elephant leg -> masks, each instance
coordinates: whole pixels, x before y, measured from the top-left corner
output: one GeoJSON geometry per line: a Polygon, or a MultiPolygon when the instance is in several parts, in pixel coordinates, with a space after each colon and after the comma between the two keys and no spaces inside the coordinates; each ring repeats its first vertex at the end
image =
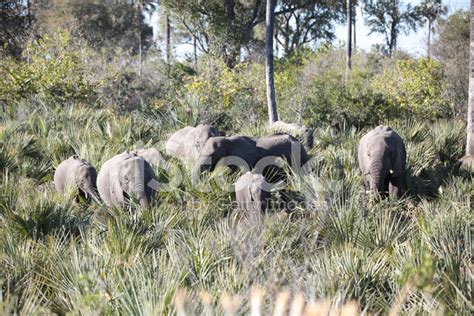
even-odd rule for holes
{"type": "Polygon", "coordinates": [[[389,184],[389,196],[392,198],[397,198],[401,197],[402,194],[404,189],[403,181],[402,177],[394,177],[390,179],[389,184]]]}

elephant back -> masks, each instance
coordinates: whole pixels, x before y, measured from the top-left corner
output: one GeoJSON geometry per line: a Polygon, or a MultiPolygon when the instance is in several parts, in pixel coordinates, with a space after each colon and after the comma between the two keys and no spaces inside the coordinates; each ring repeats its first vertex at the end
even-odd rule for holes
{"type": "Polygon", "coordinates": [[[180,158],[183,156],[184,152],[184,146],[186,142],[188,133],[194,128],[190,126],[186,126],[172,134],[168,139],[165,146],[166,153],[171,156],[176,158],[180,158]]]}
{"type": "Polygon", "coordinates": [[[229,147],[228,149],[227,156],[233,156],[238,157],[242,159],[251,167],[258,161],[258,151],[257,147],[256,140],[250,137],[236,135],[238,136],[224,137],[229,143],[229,147]]]}
{"type": "Polygon", "coordinates": [[[299,140],[294,137],[290,135],[281,133],[270,136],[258,138],[256,142],[257,147],[258,151],[258,160],[267,157],[271,156],[285,158],[289,163],[294,157],[297,163],[299,161],[301,165],[307,162],[309,158],[305,149],[299,140]]]}
{"type": "Polygon", "coordinates": [[[313,129],[294,123],[288,123],[281,121],[277,121],[270,124],[270,128],[274,131],[282,133],[286,133],[290,135],[298,138],[302,140],[304,145],[308,150],[313,148],[314,140],[314,133],[313,129]]]}
{"type": "Polygon", "coordinates": [[[144,158],[150,165],[154,165],[158,166],[164,160],[160,152],[160,151],[155,148],[141,148],[133,151],[131,152],[133,153],[144,158]]]}

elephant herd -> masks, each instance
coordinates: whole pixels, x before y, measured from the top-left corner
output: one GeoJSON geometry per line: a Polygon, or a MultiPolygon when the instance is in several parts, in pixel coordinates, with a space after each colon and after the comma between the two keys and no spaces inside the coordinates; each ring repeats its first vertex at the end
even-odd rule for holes
{"type": "MultiPolygon", "coordinates": [[[[313,130],[303,126],[277,121],[271,127],[273,135],[261,137],[235,136],[221,136],[217,129],[210,126],[201,124],[195,127],[188,126],[179,130],[170,136],[165,147],[166,154],[170,157],[193,163],[193,169],[198,175],[205,171],[212,172],[216,166],[222,164],[234,170],[241,170],[242,174],[235,184],[235,196],[240,208],[250,211],[258,211],[265,210],[270,196],[270,183],[282,178],[282,159],[288,162],[293,170],[303,167],[309,160],[308,151],[313,147],[313,130]],[[302,143],[295,136],[302,138],[302,143]]],[[[148,207],[159,187],[155,181],[156,177],[152,166],[159,166],[164,159],[160,151],[154,148],[145,148],[119,154],[104,163],[98,174],[93,166],[86,160],[73,156],[59,164],[54,175],[54,181],[57,191],[64,194],[69,189],[75,190],[78,196],[103,202],[107,205],[122,207],[128,205],[133,200],[139,202],[141,206],[148,207]]],[[[402,138],[388,126],[378,126],[363,136],[358,147],[358,158],[359,168],[363,175],[365,187],[379,195],[388,191],[391,197],[398,197],[403,193],[406,164],[406,150],[402,138]]]]}

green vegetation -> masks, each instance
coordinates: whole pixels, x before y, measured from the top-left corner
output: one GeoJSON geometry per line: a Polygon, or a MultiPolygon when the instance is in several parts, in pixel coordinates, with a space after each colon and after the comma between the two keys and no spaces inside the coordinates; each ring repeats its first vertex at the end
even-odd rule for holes
{"type": "MultiPolygon", "coordinates": [[[[151,30],[142,21],[139,9],[126,1],[87,1],[76,7],[62,1],[27,1],[28,12],[17,9],[25,2],[9,0],[10,7],[2,6],[2,25],[18,24],[13,29],[22,39],[20,43],[0,29],[0,179],[0,314],[115,314],[138,315],[177,314],[175,299],[183,288],[190,294],[189,309],[199,315],[210,306],[221,314],[220,298],[226,295],[240,296],[238,314],[249,314],[249,292],[256,287],[265,288],[264,314],[271,314],[279,290],[301,293],[307,301],[329,300],[336,307],[355,300],[363,313],[384,314],[397,309],[406,314],[432,314],[465,315],[473,312],[472,270],[473,174],[458,169],[458,159],[464,155],[466,128],[464,117],[467,99],[468,14],[459,12],[441,21],[432,45],[434,59],[413,57],[396,50],[396,36],[415,21],[400,20],[393,38],[386,38],[391,57],[375,49],[371,52],[355,51],[349,76],[345,78],[344,48],[330,44],[315,45],[333,38],[331,22],[344,18],[340,1],[278,1],[275,26],[282,57],[275,61],[275,85],[278,110],[281,120],[303,124],[314,129],[313,168],[307,175],[288,171],[288,185],[272,194],[273,209],[260,216],[244,215],[233,207],[234,194],[228,191],[238,176],[222,169],[204,175],[198,184],[191,180],[191,166],[177,162],[168,170],[155,170],[161,182],[178,183],[174,190],[159,193],[149,210],[133,205],[127,210],[106,207],[97,203],[73,202],[70,196],[59,196],[52,182],[55,167],[74,153],[90,161],[98,169],[115,154],[135,148],[154,146],[161,150],[169,134],[184,126],[207,122],[228,135],[268,135],[264,64],[261,51],[261,1],[168,1],[165,13],[176,26],[172,38],[188,39],[196,36],[200,51],[195,60],[163,60],[162,54],[149,43],[151,30]],[[363,134],[378,124],[389,124],[404,138],[407,149],[407,193],[402,199],[373,201],[363,186],[363,178],[357,168],[356,147],[363,134]],[[311,41],[302,37],[306,29],[286,22],[297,18],[309,25],[317,20],[322,33],[311,33],[311,41]],[[240,7],[239,14],[224,19],[223,3],[240,7]],[[324,2],[320,18],[312,9],[324,2]],[[295,206],[292,210],[282,207],[291,200],[295,206]],[[239,55],[242,50],[249,51],[245,58],[239,55]]],[[[144,11],[150,12],[151,1],[142,1],[144,11]]],[[[378,6],[372,16],[384,8],[378,6]]]]}
{"type": "MultiPolygon", "coordinates": [[[[161,193],[154,206],[148,210],[134,209],[129,212],[84,204],[72,205],[69,198],[57,196],[51,181],[54,166],[74,152],[86,157],[97,167],[117,152],[147,143],[152,146],[174,129],[174,110],[164,111],[153,118],[142,113],[119,115],[107,110],[89,109],[74,105],[57,108],[41,102],[32,113],[30,105],[18,104],[12,112],[2,118],[0,138],[1,149],[0,257],[3,300],[2,311],[73,313],[96,312],[134,314],[166,313],[173,309],[172,299],[176,288],[185,287],[196,295],[204,289],[214,297],[227,294],[246,293],[252,285],[301,291],[310,299],[331,298],[334,302],[359,301],[364,309],[374,312],[388,312],[403,287],[410,286],[410,297],[405,308],[407,312],[432,312],[437,309],[459,314],[470,309],[469,240],[473,189],[472,180],[454,171],[454,162],[463,152],[464,124],[451,120],[432,124],[412,121],[391,121],[392,126],[407,140],[410,194],[400,201],[369,202],[363,188],[361,176],[356,169],[356,145],[363,132],[349,128],[338,131],[324,127],[316,129],[317,141],[312,153],[317,162],[314,172],[305,176],[292,176],[290,187],[272,196],[275,201],[304,196],[311,206],[298,208],[290,213],[278,209],[265,214],[261,220],[246,217],[228,206],[233,197],[214,181],[216,175],[209,175],[202,183],[193,185],[185,171],[183,184],[175,191],[161,193]],[[210,192],[201,192],[201,186],[210,183],[210,192]]],[[[244,131],[265,134],[263,125],[258,131],[248,125],[244,131]]],[[[249,307],[243,302],[242,312],[249,307]]]]}

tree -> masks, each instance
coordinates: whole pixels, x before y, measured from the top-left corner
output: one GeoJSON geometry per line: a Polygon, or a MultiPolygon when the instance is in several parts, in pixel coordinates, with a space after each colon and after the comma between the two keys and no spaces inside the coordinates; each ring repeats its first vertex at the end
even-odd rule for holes
{"type": "Polygon", "coordinates": [[[265,37],[266,55],[266,79],[267,97],[267,101],[269,116],[270,124],[278,120],[278,116],[277,112],[274,82],[273,55],[273,42],[274,22],[274,18],[275,0],[267,0],[266,9],[266,33],[265,37]]]}
{"type": "Polygon", "coordinates": [[[30,1],[12,0],[4,0],[0,2],[0,47],[2,54],[13,56],[19,59],[24,46],[31,30],[31,26],[33,18],[31,11],[31,5],[30,1]]]}
{"type": "Polygon", "coordinates": [[[445,18],[439,18],[435,24],[434,40],[432,44],[431,51],[433,58],[438,59],[443,66],[446,79],[446,95],[455,108],[457,115],[465,115],[465,105],[468,101],[469,81],[469,56],[470,34],[470,17],[468,11],[458,11],[445,18]]]}
{"type": "Polygon", "coordinates": [[[308,1],[307,5],[299,9],[290,11],[286,13],[278,15],[275,20],[275,36],[277,48],[282,48],[284,57],[290,55],[297,50],[309,44],[316,44],[322,40],[331,41],[335,38],[334,29],[334,22],[342,22],[344,9],[343,2],[339,1],[308,1]]]}
{"type": "Polygon", "coordinates": [[[171,61],[171,27],[170,18],[168,14],[166,14],[166,56],[166,61],[169,65],[171,61]]]}
{"type": "MultiPolygon", "coordinates": [[[[265,0],[248,0],[244,1],[226,0],[163,0],[163,5],[170,9],[180,22],[196,40],[199,48],[203,52],[223,59],[229,67],[233,68],[240,58],[242,49],[246,47],[249,51],[253,47],[262,48],[262,41],[255,37],[255,30],[257,26],[265,22],[265,0]]],[[[320,38],[333,38],[333,17],[341,12],[334,9],[341,7],[341,0],[275,0],[275,9],[274,14],[276,26],[280,32],[284,28],[278,28],[280,24],[287,20],[289,21],[287,34],[279,33],[288,44],[288,47],[298,47],[320,38]],[[299,23],[294,23],[294,19],[299,19],[299,23]],[[283,16],[287,18],[278,19],[283,16]]]]}
{"type": "Polygon", "coordinates": [[[442,0],[423,0],[419,5],[415,7],[416,14],[419,16],[418,21],[419,25],[423,27],[427,22],[428,26],[427,50],[427,54],[430,58],[431,54],[431,35],[433,30],[434,22],[441,16],[447,12],[447,7],[442,4],[442,0]]]}
{"type": "Polygon", "coordinates": [[[470,67],[469,86],[469,97],[467,111],[467,132],[466,151],[466,155],[461,159],[462,167],[469,169],[474,170],[474,2],[471,0],[470,17],[470,62],[469,69],[470,67]]]}
{"type": "Polygon", "coordinates": [[[406,35],[412,30],[416,30],[417,16],[414,10],[410,4],[404,6],[402,2],[398,0],[365,0],[364,11],[366,15],[365,21],[370,29],[369,35],[373,33],[381,33],[385,38],[385,43],[386,49],[389,55],[396,49],[398,37],[402,30],[406,35]]]}
{"type": "Polygon", "coordinates": [[[353,15],[352,0],[346,0],[347,8],[346,12],[347,18],[347,41],[346,46],[347,44],[346,51],[346,80],[347,82],[349,72],[352,67],[351,65],[352,51],[352,35],[353,15]]]}
{"type": "Polygon", "coordinates": [[[117,1],[107,0],[103,1],[91,0],[85,0],[77,4],[70,4],[73,15],[78,24],[76,33],[87,41],[91,47],[100,50],[107,48],[114,51],[118,48],[129,49],[134,55],[138,55],[142,52],[146,52],[152,46],[152,28],[146,24],[142,13],[142,9],[148,1],[131,1],[121,0],[117,1]]]}

